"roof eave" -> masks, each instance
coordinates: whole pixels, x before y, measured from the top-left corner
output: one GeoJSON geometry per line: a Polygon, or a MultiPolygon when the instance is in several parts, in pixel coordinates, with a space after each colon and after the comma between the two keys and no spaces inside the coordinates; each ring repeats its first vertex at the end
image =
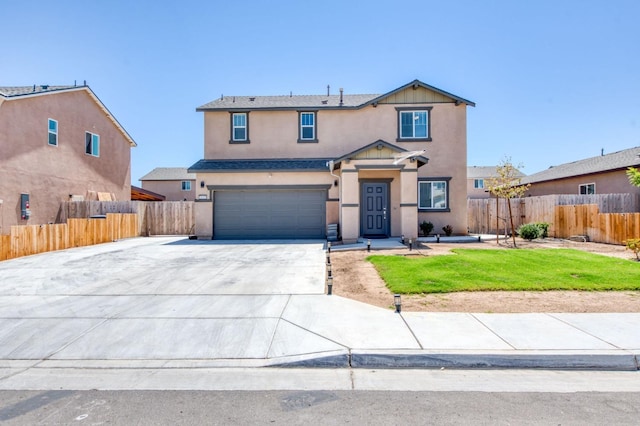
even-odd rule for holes
{"type": "Polygon", "coordinates": [[[430,90],[452,99],[457,103],[455,104],[462,103],[474,107],[477,105],[473,102],[427,84],[421,81],[416,79],[411,82],[391,91],[380,96],[361,105],[361,107],[367,106],[372,104],[377,103],[386,98],[407,89],[411,87],[422,87],[426,89],[430,90]]]}

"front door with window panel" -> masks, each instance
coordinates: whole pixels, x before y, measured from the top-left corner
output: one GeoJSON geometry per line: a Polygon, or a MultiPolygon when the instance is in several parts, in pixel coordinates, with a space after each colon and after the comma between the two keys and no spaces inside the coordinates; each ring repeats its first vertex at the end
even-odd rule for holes
{"type": "Polygon", "coordinates": [[[385,237],[389,236],[388,186],[388,183],[363,183],[362,190],[362,232],[363,236],[376,237],[385,237]]]}

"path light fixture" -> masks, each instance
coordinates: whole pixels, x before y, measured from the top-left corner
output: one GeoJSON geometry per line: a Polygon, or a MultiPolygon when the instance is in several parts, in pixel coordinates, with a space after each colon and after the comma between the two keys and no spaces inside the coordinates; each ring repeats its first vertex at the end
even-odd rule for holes
{"type": "Polygon", "coordinates": [[[394,297],[395,312],[397,313],[401,313],[401,295],[399,294],[395,294],[394,297]]]}
{"type": "Polygon", "coordinates": [[[440,243],[440,234],[437,234],[436,237],[436,242],[439,243],[440,243]]]}
{"type": "Polygon", "coordinates": [[[328,277],[332,277],[332,266],[331,264],[327,264],[327,271],[328,277]]]}
{"type": "Polygon", "coordinates": [[[404,234],[402,234],[401,238],[401,242],[404,246],[405,242],[405,238],[404,234]]]}
{"type": "Polygon", "coordinates": [[[327,295],[332,295],[333,277],[329,276],[327,279],[327,295]]]}
{"type": "Polygon", "coordinates": [[[330,254],[331,253],[327,252],[326,259],[326,264],[329,265],[331,264],[330,258],[330,254]]]}
{"type": "Polygon", "coordinates": [[[331,251],[331,243],[329,240],[327,243],[327,252],[330,253],[331,251]]]}
{"type": "Polygon", "coordinates": [[[411,239],[409,239],[409,249],[411,252],[412,248],[413,240],[411,239]]]}
{"type": "Polygon", "coordinates": [[[367,241],[367,251],[370,252],[371,248],[371,241],[369,238],[367,241]]]}

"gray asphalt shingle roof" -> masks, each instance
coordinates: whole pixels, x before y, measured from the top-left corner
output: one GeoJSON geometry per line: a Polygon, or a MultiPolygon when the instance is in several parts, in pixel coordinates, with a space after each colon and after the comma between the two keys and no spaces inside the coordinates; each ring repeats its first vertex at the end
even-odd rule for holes
{"type": "Polygon", "coordinates": [[[217,172],[215,171],[227,172],[240,171],[238,172],[251,171],[328,171],[327,162],[332,159],[249,159],[227,160],[210,160],[204,159],[197,162],[189,168],[189,172],[217,172]]]}
{"type": "Polygon", "coordinates": [[[424,83],[417,79],[386,94],[342,94],[342,106],[340,102],[341,94],[327,95],[251,96],[225,96],[198,107],[196,111],[219,110],[225,111],[238,109],[243,110],[270,109],[296,109],[307,108],[311,109],[360,108],[412,86],[425,88],[450,98],[456,102],[460,102],[475,107],[475,103],[424,83]]]}
{"type": "Polygon", "coordinates": [[[522,183],[531,183],[558,179],[589,174],[633,167],[638,167],[640,164],[640,146],[604,155],[589,158],[559,165],[550,167],[549,169],[530,175],[522,179],[522,183]]]}
{"type": "Polygon", "coordinates": [[[10,86],[0,87],[0,95],[7,97],[11,97],[27,95],[35,94],[58,91],[63,90],[74,89],[83,86],[61,86],[39,85],[35,85],[31,86],[10,86]]]}
{"type": "Polygon", "coordinates": [[[181,167],[159,167],[154,169],[150,172],[139,179],[140,181],[163,180],[196,180],[196,175],[192,173],[189,173],[187,168],[181,167]]]}

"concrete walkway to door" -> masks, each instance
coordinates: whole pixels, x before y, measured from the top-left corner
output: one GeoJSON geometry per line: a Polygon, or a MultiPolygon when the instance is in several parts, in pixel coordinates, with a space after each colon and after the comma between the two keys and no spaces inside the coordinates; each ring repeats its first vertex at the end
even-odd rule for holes
{"type": "Polygon", "coordinates": [[[0,262],[0,390],[40,379],[45,370],[51,374],[82,369],[133,369],[278,366],[387,367],[517,367],[637,369],[640,350],[639,314],[534,314],[398,313],[336,296],[325,296],[325,250],[324,241],[234,242],[200,241],[173,237],[131,239],[90,247],[53,252],[0,262]]]}

